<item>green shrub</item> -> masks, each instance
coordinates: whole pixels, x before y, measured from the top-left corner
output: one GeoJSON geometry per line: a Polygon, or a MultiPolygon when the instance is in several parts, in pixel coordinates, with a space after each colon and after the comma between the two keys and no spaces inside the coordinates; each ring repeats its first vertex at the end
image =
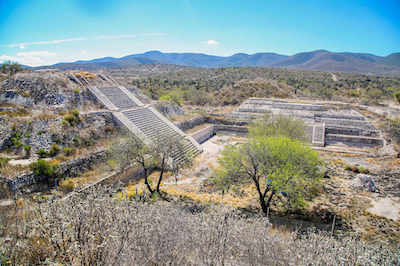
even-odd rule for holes
{"type": "Polygon", "coordinates": [[[399,103],[400,105],[400,90],[399,90],[395,92],[394,91],[393,95],[395,102],[399,103]]]}
{"type": "Polygon", "coordinates": [[[85,146],[89,147],[94,145],[95,143],[94,141],[88,138],[83,138],[82,140],[85,146]]]}
{"type": "Polygon", "coordinates": [[[31,153],[31,150],[32,146],[30,145],[25,145],[24,147],[25,155],[28,159],[29,158],[31,153]]]}
{"type": "Polygon", "coordinates": [[[66,147],[63,149],[63,153],[67,156],[70,156],[75,154],[76,153],[76,149],[71,147],[66,147]]]}
{"type": "Polygon", "coordinates": [[[62,126],[66,127],[70,125],[68,121],[64,119],[61,121],[62,125],[62,126]]]}
{"type": "Polygon", "coordinates": [[[347,92],[350,97],[354,97],[358,98],[360,97],[360,93],[359,91],[355,89],[350,89],[352,90],[348,90],[348,92],[347,92]]]}
{"type": "Polygon", "coordinates": [[[30,164],[30,168],[34,173],[37,176],[44,176],[49,178],[53,177],[56,177],[57,173],[56,173],[58,168],[58,164],[54,164],[50,162],[42,160],[39,160],[30,164]]]}
{"type": "Polygon", "coordinates": [[[64,120],[68,122],[70,124],[68,125],[74,126],[75,124],[75,118],[72,114],[68,113],[70,114],[66,114],[64,117],[64,120]]]}
{"type": "Polygon", "coordinates": [[[12,147],[19,148],[23,146],[22,139],[22,132],[18,131],[14,131],[10,140],[10,146],[12,147]]]}
{"type": "Polygon", "coordinates": [[[0,158],[0,168],[2,168],[6,166],[11,159],[9,158],[0,158]]]}
{"type": "Polygon", "coordinates": [[[351,171],[355,173],[358,173],[367,174],[371,172],[367,169],[363,167],[359,167],[355,165],[351,166],[352,165],[345,165],[344,169],[348,171],[351,171]]]}
{"type": "Polygon", "coordinates": [[[49,151],[49,156],[53,157],[57,155],[61,149],[57,144],[52,144],[49,151]]]}
{"type": "Polygon", "coordinates": [[[80,114],[78,110],[74,109],[75,110],[71,110],[68,114],[64,115],[64,119],[62,120],[62,124],[65,125],[75,126],[76,125],[81,121],[80,114]],[[67,122],[64,122],[65,121],[67,122]]]}
{"type": "Polygon", "coordinates": [[[212,98],[207,92],[201,90],[191,89],[184,94],[185,99],[190,101],[192,104],[197,105],[205,105],[211,103],[213,99],[212,98]]]}
{"type": "Polygon", "coordinates": [[[359,167],[358,170],[359,173],[365,174],[369,174],[371,172],[367,169],[362,167],[359,167]]]}
{"type": "Polygon", "coordinates": [[[79,110],[75,109],[74,108],[71,112],[71,113],[74,117],[79,118],[80,113],[79,110]]]}
{"type": "Polygon", "coordinates": [[[81,138],[77,136],[74,136],[72,142],[73,140],[74,146],[78,147],[81,146],[82,142],[81,138]]]}
{"type": "Polygon", "coordinates": [[[183,93],[177,90],[174,90],[165,95],[163,95],[158,99],[161,101],[166,101],[174,103],[180,106],[183,104],[183,93]]]}
{"type": "Polygon", "coordinates": [[[45,149],[41,148],[38,150],[36,151],[38,152],[36,152],[40,158],[45,158],[49,157],[49,154],[45,149]]]}

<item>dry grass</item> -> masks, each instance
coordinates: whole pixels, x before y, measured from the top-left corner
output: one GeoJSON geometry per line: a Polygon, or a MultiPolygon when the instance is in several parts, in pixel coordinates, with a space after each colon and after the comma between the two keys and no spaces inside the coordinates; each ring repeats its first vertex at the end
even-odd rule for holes
{"type": "Polygon", "coordinates": [[[198,114],[194,113],[186,113],[183,115],[173,115],[169,117],[171,121],[176,122],[182,122],[198,116],[198,114]]]}
{"type": "Polygon", "coordinates": [[[39,205],[32,203],[21,204],[7,212],[0,212],[0,235],[0,255],[1,263],[8,261],[14,265],[60,264],[67,265],[311,265],[395,265],[398,253],[390,248],[366,244],[355,238],[336,239],[320,232],[312,232],[298,233],[271,226],[268,220],[262,217],[244,218],[228,208],[219,207],[206,209],[196,206],[171,204],[159,201],[151,204],[132,201],[119,201],[109,197],[109,190],[93,190],[82,197],[75,195],[64,201],[54,202],[44,202],[39,205]]]}
{"type": "Polygon", "coordinates": [[[196,132],[213,124],[205,123],[203,124],[201,124],[194,127],[185,131],[183,131],[187,134],[191,134],[196,132]]]}
{"type": "Polygon", "coordinates": [[[104,164],[99,164],[101,165],[95,165],[97,166],[93,169],[80,174],[79,176],[75,177],[71,177],[61,180],[59,186],[61,190],[65,193],[68,193],[76,189],[81,189],[85,186],[89,184],[93,183],[108,175],[110,169],[108,165],[104,164]]]}
{"type": "Polygon", "coordinates": [[[193,191],[189,191],[185,190],[183,186],[169,186],[164,188],[163,192],[164,191],[170,195],[180,198],[185,198],[203,204],[222,204],[236,208],[250,209],[254,209],[258,207],[254,196],[255,190],[251,186],[244,188],[241,192],[241,196],[235,195],[231,192],[225,194],[211,193],[204,193],[193,191]]]}
{"type": "Polygon", "coordinates": [[[93,79],[97,77],[97,75],[93,73],[87,72],[81,71],[83,72],[76,72],[72,74],[75,75],[77,77],[82,77],[86,78],[93,79]]]}
{"type": "Polygon", "coordinates": [[[37,118],[43,121],[49,121],[57,118],[59,116],[56,114],[43,111],[44,112],[40,113],[37,117],[39,117],[37,118]]]}
{"type": "Polygon", "coordinates": [[[15,165],[15,166],[8,164],[1,168],[0,169],[0,175],[5,177],[8,178],[14,178],[22,174],[30,171],[29,166],[15,165]]]}

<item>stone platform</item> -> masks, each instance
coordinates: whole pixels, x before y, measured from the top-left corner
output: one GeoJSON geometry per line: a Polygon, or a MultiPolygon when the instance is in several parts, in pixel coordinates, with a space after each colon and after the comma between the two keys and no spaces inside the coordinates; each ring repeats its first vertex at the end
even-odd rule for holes
{"type": "Polygon", "coordinates": [[[315,146],[322,146],[333,144],[339,144],[362,147],[381,146],[385,143],[380,132],[362,115],[354,110],[333,110],[323,104],[311,103],[303,103],[286,100],[262,98],[249,98],[238,107],[237,110],[230,114],[230,118],[243,121],[250,121],[258,118],[267,113],[271,115],[285,115],[297,119],[303,120],[308,127],[307,132],[310,142],[315,146]]]}

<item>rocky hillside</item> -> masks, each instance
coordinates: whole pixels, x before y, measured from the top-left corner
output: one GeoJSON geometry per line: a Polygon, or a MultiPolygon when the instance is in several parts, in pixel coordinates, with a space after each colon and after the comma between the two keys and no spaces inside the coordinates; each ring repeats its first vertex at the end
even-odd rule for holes
{"type": "Polygon", "coordinates": [[[320,72],[302,70],[278,68],[246,67],[219,68],[215,69],[205,68],[181,67],[169,65],[140,65],[123,69],[107,69],[107,73],[120,83],[129,86],[134,85],[153,99],[158,99],[164,95],[179,96],[188,104],[201,105],[207,104],[220,105],[238,104],[250,97],[290,97],[308,99],[334,100],[348,102],[358,102],[364,104],[375,103],[393,99],[393,93],[400,89],[400,78],[384,76],[371,76],[355,74],[320,72]]]}

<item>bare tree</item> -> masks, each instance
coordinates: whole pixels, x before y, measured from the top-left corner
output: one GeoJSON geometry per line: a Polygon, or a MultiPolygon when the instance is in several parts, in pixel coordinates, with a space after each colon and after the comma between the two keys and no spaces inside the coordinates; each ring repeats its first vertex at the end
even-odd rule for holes
{"type": "Polygon", "coordinates": [[[187,166],[191,163],[191,156],[185,151],[184,147],[184,143],[185,139],[182,137],[172,137],[168,138],[157,138],[151,146],[153,153],[154,161],[156,166],[160,171],[160,172],[155,190],[158,193],[160,193],[160,186],[166,171],[172,172],[176,174],[183,168],[187,166]]]}
{"type": "Polygon", "coordinates": [[[156,192],[160,194],[161,192],[160,188],[166,172],[170,171],[176,174],[183,168],[187,166],[191,163],[192,156],[186,152],[184,145],[185,138],[181,137],[157,138],[147,145],[140,140],[134,137],[129,137],[119,144],[113,147],[112,152],[112,156],[118,160],[120,164],[120,170],[123,171],[133,165],[141,167],[143,171],[144,180],[146,187],[151,194],[156,192]],[[157,181],[156,186],[152,187],[149,181],[149,176],[154,168],[160,171],[157,181]]]}
{"type": "Polygon", "coordinates": [[[16,73],[22,71],[23,69],[23,67],[19,64],[16,62],[8,61],[0,65],[0,72],[7,74],[8,74],[8,79],[10,83],[14,86],[14,77],[16,73]]]}

